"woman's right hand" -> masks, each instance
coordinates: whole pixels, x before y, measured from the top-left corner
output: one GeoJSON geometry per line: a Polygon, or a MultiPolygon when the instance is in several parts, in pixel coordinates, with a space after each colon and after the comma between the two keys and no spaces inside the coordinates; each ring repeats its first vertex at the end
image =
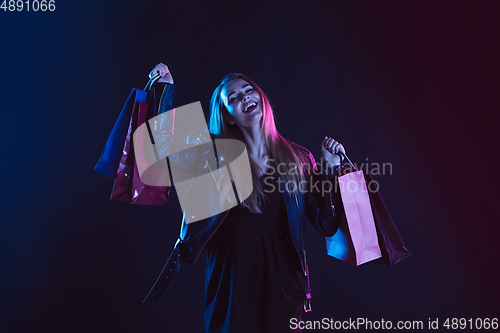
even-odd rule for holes
{"type": "Polygon", "coordinates": [[[158,63],[152,70],[149,75],[150,80],[151,79],[155,79],[158,77],[160,77],[158,81],[159,82],[166,82],[164,83],[174,84],[173,76],[171,74],[168,67],[164,64],[162,63],[158,63]]]}

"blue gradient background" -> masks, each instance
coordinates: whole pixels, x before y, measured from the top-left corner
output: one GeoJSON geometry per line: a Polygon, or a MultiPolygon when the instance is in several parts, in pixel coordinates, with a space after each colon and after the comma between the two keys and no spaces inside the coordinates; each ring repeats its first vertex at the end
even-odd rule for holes
{"type": "Polygon", "coordinates": [[[169,65],[178,87],[176,106],[200,100],[207,113],[210,94],[225,73],[240,72],[255,80],[271,98],[281,135],[310,149],[319,159],[321,139],[328,134],[343,143],[352,161],[393,164],[393,175],[373,176],[381,185],[381,194],[412,256],[391,268],[370,264],[354,268],[326,255],[324,240],[308,225],[306,244],[309,255],[314,312],[304,315],[305,320],[364,318],[372,320],[422,320],[426,326],[429,319],[499,317],[500,304],[498,156],[498,14],[500,7],[498,1],[325,1],[229,2],[218,5],[205,1],[56,1],[56,12],[0,12],[1,69],[2,161],[0,244],[1,273],[0,330],[6,332],[203,332],[204,253],[195,265],[184,264],[161,306],[149,310],[140,305],[159,273],[177,237],[182,214],[173,189],[170,207],[135,206],[109,201],[113,181],[92,170],[124,102],[133,87],[142,88],[152,67],[160,61],[169,65]]]}

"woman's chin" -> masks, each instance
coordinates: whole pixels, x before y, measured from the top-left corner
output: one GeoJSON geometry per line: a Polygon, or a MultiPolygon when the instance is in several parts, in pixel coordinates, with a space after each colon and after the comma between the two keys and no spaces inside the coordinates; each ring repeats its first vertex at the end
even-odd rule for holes
{"type": "Polygon", "coordinates": [[[250,112],[245,114],[248,116],[251,117],[262,117],[263,112],[262,111],[260,108],[261,107],[258,107],[256,108],[250,112]]]}

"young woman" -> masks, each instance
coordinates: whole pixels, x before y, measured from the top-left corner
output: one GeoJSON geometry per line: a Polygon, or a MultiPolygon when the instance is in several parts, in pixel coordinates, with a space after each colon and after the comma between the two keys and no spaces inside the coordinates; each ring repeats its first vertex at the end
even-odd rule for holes
{"type": "MultiPolygon", "coordinates": [[[[311,298],[307,265],[302,233],[306,216],[320,234],[331,237],[337,231],[338,221],[333,212],[332,196],[339,195],[321,192],[320,188],[330,188],[334,181],[332,169],[340,164],[339,152],[345,153],[344,147],[332,138],[325,137],[321,144],[322,165],[318,168],[311,153],[306,149],[282,137],[276,129],[273,111],[265,93],[253,82],[242,74],[232,74],[225,77],[214,91],[210,103],[209,131],[216,138],[227,138],[238,139],[245,143],[250,160],[253,184],[253,193],[237,207],[196,223],[182,223],[180,236],[165,267],[145,302],[159,303],[179,268],[181,259],[192,264],[204,248],[208,249],[205,283],[205,327],[207,332],[290,332],[290,321],[293,317],[300,321],[302,310],[309,311],[311,298]],[[320,182],[330,182],[329,186],[323,186],[320,182]]],[[[159,77],[159,84],[173,85],[173,78],[167,66],[160,63],[149,73],[152,78],[159,77]]]]}

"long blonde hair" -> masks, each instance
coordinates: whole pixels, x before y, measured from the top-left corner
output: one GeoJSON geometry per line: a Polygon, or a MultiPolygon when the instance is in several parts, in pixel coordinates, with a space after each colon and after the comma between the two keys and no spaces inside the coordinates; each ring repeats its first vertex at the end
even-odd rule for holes
{"type": "MultiPolygon", "coordinates": [[[[218,138],[226,138],[237,139],[245,142],[244,137],[240,129],[235,125],[230,125],[224,120],[229,114],[221,98],[221,92],[224,85],[229,81],[240,78],[249,83],[261,96],[263,110],[263,114],[260,124],[260,128],[264,135],[264,144],[270,158],[275,161],[276,166],[284,165],[290,171],[279,175],[286,184],[285,189],[290,192],[295,192],[299,190],[299,186],[304,177],[307,172],[306,168],[315,167],[312,155],[307,149],[284,138],[280,135],[276,128],[274,112],[266,95],[255,83],[242,74],[233,73],[228,75],[222,79],[219,85],[215,88],[210,101],[209,131],[218,138]]],[[[258,178],[262,171],[257,164],[250,160],[252,174],[253,188],[253,193],[241,204],[253,213],[262,213],[261,207],[266,197],[258,178]]]]}

